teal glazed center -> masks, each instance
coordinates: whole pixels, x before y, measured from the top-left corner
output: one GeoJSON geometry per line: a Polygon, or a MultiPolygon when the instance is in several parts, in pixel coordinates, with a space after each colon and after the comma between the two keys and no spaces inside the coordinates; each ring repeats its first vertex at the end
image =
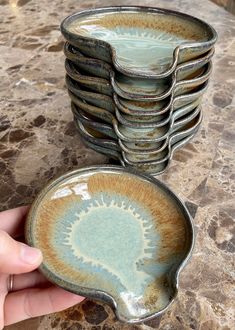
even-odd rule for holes
{"type": "Polygon", "coordinates": [[[125,196],[112,193],[107,194],[103,193],[99,193],[91,197],[92,199],[69,205],[55,227],[54,228],[53,244],[59,252],[60,256],[67,263],[78,270],[86,263],[92,272],[98,271],[100,276],[116,277],[118,280],[115,285],[120,293],[123,290],[128,291],[132,291],[135,296],[141,295],[147,282],[153,280],[152,276],[161,275],[166,269],[166,265],[156,267],[148,274],[142,265],[146,259],[154,261],[157,254],[159,237],[158,233],[152,229],[153,220],[148,212],[142,207],[125,196]],[[79,265],[82,261],[83,265],[79,265]]]}
{"type": "Polygon", "coordinates": [[[156,31],[149,29],[127,28],[116,28],[112,30],[99,31],[90,29],[89,32],[91,37],[92,37],[109,42],[116,50],[118,59],[120,63],[128,68],[137,67],[145,69],[149,67],[155,69],[160,67],[165,68],[172,61],[173,51],[178,44],[187,41],[172,34],[160,31],[156,31]],[[133,58],[135,58],[136,64],[133,63],[133,58]],[[147,55],[148,60],[145,59],[147,55]]]}
{"type": "Polygon", "coordinates": [[[79,16],[72,21],[68,26],[68,30],[73,33],[83,36],[105,41],[111,45],[115,51],[119,64],[129,69],[153,70],[166,69],[171,63],[173,59],[173,53],[177,46],[188,42],[207,40],[207,33],[202,27],[191,20],[168,14],[140,12],[134,10],[126,11],[125,10],[116,12],[115,11],[105,12],[105,8],[103,13],[96,13],[79,16]]]}
{"type": "Polygon", "coordinates": [[[126,268],[132,266],[132,262],[137,259],[141,252],[143,239],[140,223],[136,219],[134,214],[126,209],[120,209],[114,206],[108,209],[105,203],[103,207],[93,207],[84,214],[77,214],[78,218],[73,224],[71,230],[71,244],[73,247],[73,253],[76,255],[81,255],[95,262],[103,262],[107,267],[111,266],[111,270],[115,272],[124,272],[126,268]],[[130,253],[127,254],[127,249],[131,247],[130,253]],[[135,243],[132,242],[132,237],[135,237],[135,243]],[[115,226],[115,233],[113,230],[113,226],[115,226]]]}
{"type": "Polygon", "coordinates": [[[88,297],[100,299],[112,304],[119,319],[134,322],[139,319],[143,319],[166,308],[174,295],[175,289],[173,280],[177,270],[184,259],[188,248],[186,223],[184,215],[176,203],[166,194],[164,190],[134,174],[129,175],[120,171],[82,173],[81,175],[68,176],[56,181],[43,191],[33,206],[29,218],[34,214],[33,222],[28,221],[28,235],[32,235],[33,242],[28,236],[28,243],[41,249],[43,254],[43,263],[40,269],[51,281],[69,290],[88,297]]]}

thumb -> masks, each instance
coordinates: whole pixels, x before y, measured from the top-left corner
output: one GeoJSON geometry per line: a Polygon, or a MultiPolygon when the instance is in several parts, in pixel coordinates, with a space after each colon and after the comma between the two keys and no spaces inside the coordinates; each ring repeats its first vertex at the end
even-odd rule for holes
{"type": "Polygon", "coordinates": [[[16,241],[9,236],[6,232],[0,230],[0,273],[11,274],[17,274],[29,272],[35,269],[39,266],[42,261],[42,256],[41,251],[35,248],[30,247],[23,243],[16,241]]]}

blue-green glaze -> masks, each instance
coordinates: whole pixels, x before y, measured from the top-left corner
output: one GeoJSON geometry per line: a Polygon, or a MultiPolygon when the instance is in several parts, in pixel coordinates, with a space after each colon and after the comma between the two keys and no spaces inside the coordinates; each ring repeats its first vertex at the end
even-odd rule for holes
{"type": "Polygon", "coordinates": [[[135,166],[141,163],[144,164],[150,163],[154,165],[165,161],[171,157],[172,150],[174,145],[180,141],[188,137],[193,135],[198,130],[198,126],[200,122],[201,118],[195,119],[197,120],[192,119],[190,125],[185,125],[180,128],[177,125],[175,130],[169,136],[166,143],[157,150],[149,152],[141,150],[133,152],[129,152],[127,148],[123,147],[123,143],[119,140],[116,142],[105,137],[97,137],[93,132],[89,132],[87,127],[81,122],[77,119],[75,122],[79,133],[83,139],[92,143],[96,145],[116,151],[120,153],[120,156],[126,164],[135,166]]]}
{"type": "Polygon", "coordinates": [[[195,91],[182,95],[176,96],[172,95],[161,101],[151,101],[153,102],[145,101],[137,101],[127,100],[118,96],[117,94],[114,94],[113,97],[116,107],[122,112],[130,115],[143,116],[148,116],[150,117],[155,116],[162,115],[169,111],[173,111],[178,108],[185,106],[195,101],[201,97],[206,91],[208,87],[208,81],[199,86],[195,91]]]}
{"type": "Polygon", "coordinates": [[[39,195],[32,206],[26,222],[26,235],[27,243],[41,249],[44,257],[40,269],[48,279],[70,291],[90,297],[103,300],[111,304],[120,320],[132,323],[143,321],[163,312],[170,305],[177,293],[178,279],[178,274],[190,256],[192,251],[194,238],[192,221],[186,209],[176,196],[162,184],[156,180],[143,175],[138,175],[120,167],[103,166],[77,170],[64,175],[50,183],[39,195]]]}
{"type": "Polygon", "coordinates": [[[212,66],[211,62],[201,67],[199,71],[197,70],[197,75],[190,79],[186,79],[177,81],[175,77],[171,79],[156,80],[152,80],[141,78],[134,78],[128,77],[122,74],[115,74],[115,79],[112,73],[109,81],[107,79],[89,76],[81,73],[76,65],[70,60],[66,59],[65,64],[65,68],[68,75],[79,83],[95,92],[99,92],[106,95],[111,95],[115,92],[118,96],[129,100],[150,101],[160,101],[171,95],[176,96],[185,94],[193,91],[207,81],[210,75],[212,66]]]}
{"type": "Polygon", "coordinates": [[[61,25],[61,31],[65,38],[73,45],[78,47],[85,55],[103,60],[114,65],[117,70],[127,75],[131,76],[151,78],[162,78],[170,75],[176,68],[177,64],[200,56],[212,48],[216,40],[216,32],[208,24],[188,15],[158,8],[136,7],[109,7],[105,8],[98,8],[75,14],[66,18],[61,25]]]}
{"type": "Polygon", "coordinates": [[[202,120],[202,114],[200,113],[197,118],[195,126],[189,129],[190,130],[184,129],[186,130],[172,136],[172,144],[170,156],[165,159],[161,161],[157,161],[144,163],[139,163],[131,164],[129,161],[128,163],[123,159],[122,154],[106,147],[101,146],[100,144],[96,144],[91,142],[86,139],[82,138],[84,144],[88,146],[88,147],[109,157],[119,161],[122,166],[136,170],[155,176],[159,175],[165,172],[170,165],[171,160],[175,152],[178,149],[184,146],[192,140],[198,131],[200,124],[202,120]],[[191,131],[191,134],[190,134],[186,131],[191,131]]]}
{"type": "MultiPolygon", "coordinates": [[[[119,123],[116,118],[113,114],[103,109],[87,104],[70,92],[69,92],[72,102],[80,109],[81,109],[93,117],[99,120],[112,125],[114,131],[119,138],[124,141],[129,142],[158,142],[164,140],[168,136],[172,129],[175,124],[176,119],[178,120],[180,116],[181,110],[176,111],[171,117],[169,122],[168,122],[163,126],[157,127],[159,126],[147,128],[143,127],[128,127],[124,125],[119,123]]],[[[192,112],[192,116],[187,116],[184,122],[190,121],[195,114],[199,111],[199,106],[192,112]]],[[[179,127],[181,122],[179,119],[179,127]]]]}

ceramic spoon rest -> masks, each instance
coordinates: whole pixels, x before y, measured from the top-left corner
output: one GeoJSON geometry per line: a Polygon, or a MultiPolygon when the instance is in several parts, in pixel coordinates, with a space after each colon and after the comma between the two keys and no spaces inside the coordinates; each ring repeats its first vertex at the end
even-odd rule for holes
{"type": "Polygon", "coordinates": [[[116,70],[129,76],[153,78],[162,78],[168,76],[174,71],[178,64],[198,57],[213,47],[217,37],[216,33],[212,27],[206,23],[194,17],[181,13],[164,9],[144,7],[107,7],[93,9],[74,14],[66,18],[61,25],[61,31],[66,40],[83,52],[87,56],[97,58],[112,64],[116,70]]]}
{"type": "Polygon", "coordinates": [[[79,83],[88,88],[92,91],[101,93],[107,95],[111,95],[115,92],[118,96],[128,100],[151,101],[160,101],[166,98],[172,94],[174,97],[188,93],[195,90],[199,86],[208,81],[212,68],[211,62],[203,69],[203,73],[198,77],[187,80],[179,81],[175,83],[165,92],[163,91],[164,87],[163,86],[159,87],[162,93],[156,95],[155,93],[146,93],[146,90],[153,88],[151,81],[147,80],[147,82],[142,85],[143,81],[134,82],[134,78],[125,78],[121,85],[123,89],[121,89],[116,85],[111,85],[108,80],[101,78],[86,75],[85,73],[80,71],[74,63],[67,59],[66,58],[65,64],[65,68],[68,75],[79,83]],[[145,90],[145,94],[140,94],[132,92],[136,89],[135,85],[138,86],[137,90],[141,91],[145,90]],[[125,88],[129,88],[131,90],[130,92],[124,91],[125,88]]]}
{"type": "Polygon", "coordinates": [[[80,169],[63,175],[46,186],[37,197],[31,208],[26,224],[26,238],[29,245],[40,248],[43,254],[43,262],[39,269],[51,281],[65,289],[87,297],[104,301],[111,305],[114,309],[118,319],[131,323],[143,321],[160,314],[174,301],[178,290],[179,273],[191,255],[194,241],[194,230],[191,218],[184,204],[161,182],[145,175],[138,175],[120,167],[105,166],[80,169]]]}
{"type": "MultiPolygon", "coordinates": [[[[110,98],[109,96],[104,96],[104,98],[99,98],[100,94],[93,93],[98,96],[95,99],[95,96],[91,96],[91,93],[81,89],[80,86],[67,75],[66,76],[66,83],[68,90],[72,92],[79,100],[87,101],[82,105],[85,107],[90,108],[90,104],[91,105],[97,104],[99,108],[110,111],[110,112],[114,113],[118,121],[122,124],[128,127],[144,128],[159,127],[166,125],[171,119],[172,114],[173,110],[175,112],[184,114],[195,108],[200,102],[202,98],[199,98],[185,106],[178,109],[174,109],[174,107],[171,107],[168,112],[161,115],[149,117],[129,115],[124,114],[112,103],[108,102],[110,98]]],[[[89,112],[89,108],[87,111],[89,112]]]]}
{"type": "MultiPolygon", "coordinates": [[[[121,140],[129,142],[157,142],[161,141],[166,138],[166,137],[175,123],[174,122],[179,117],[180,109],[173,114],[170,121],[166,125],[159,127],[147,128],[143,128],[127,127],[119,123],[113,114],[103,109],[97,107],[91,106],[85,103],[80,99],[70,92],[69,91],[69,96],[74,104],[84,111],[102,120],[107,123],[111,124],[116,134],[121,140]]],[[[187,116],[186,121],[191,120],[191,116],[187,116]]]]}
{"type": "Polygon", "coordinates": [[[85,145],[86,145],[90,148],[107,156],[113,159],[118,160],[121,165],[125,167],[130,168],[141,171],[143,173],[145,173],[153,175],[153,176],[163,174],[169,166],[172,158],[175,152],[178,149],[190,142],[197,132],[201,121],[202,115],[201,113],[198,118],[199,125],[196,128],[196,124],[193,134],[181,139],[174,144],[171,148],[171,154],[169,158],[161,162],[157,162],[142,164],[138,164],[132,165],[125,163],[124,159],[122,157],[121,153],[115,150],[104,147],[100,145],[95,144],[85,139],[81,136],[82,139],[85,145]]]}
{"type": "MultiPolygon", "coordinates": [[[[183,138],[194,133],[194,129],[198,126],[198,121],[194,119],[187,121],[189,123],[185,123],[184,118],[181,122],[182,126],[176,124],[176,128],[173,133],[168,134],[164,140],[157,142],[156,141],[152,142],[145,143],[135,142],[129,142],[123,141],[119,138],[117,136],[113,129],[110,125],[105,124],[95,121],[95,118],[91,118],[91,116],[87,114],[81,109],[79,109],[76,105],[72,103],[72,111],[73,109],[75,124],[77,120],[82,123],[93,137],[99,138],[99,143],[102,144],[102,139],[106,139],[114,141],[117,141],[123,151],[127,152],[129,154],[139,155],[140,153],[143,155],[153,155],[164,150],[167,145],[172,134],[183,138]]],[[[194,117],[198,113],[199,109],[197,109],[193,112],[192,117],[194,117]]]]}
{"type": "MultiPolygon", "coordinates": [[[[142,163],[146,163],[149,161],[154,161],[159,159],[163,159],[164,157],[168,157],[171,146],[180,140],[181,140],[195,133],[198,129],[201,118],[197,116],[187,123],[179,127],[177,125],[163,142],[162,144],[158,146],[154,145],[152,150],[147,149],[131,149],[126,146],[120,139],[116,140],[110,139],[107,135],[103,134],[95,128],[91,128],[87,122],[83,120],[83,115],[77,114],[74,119],[78,130],[80,134],[85,139],[95,144],[120,152],[127,163],[131,165],[138,162],[142,163]]],[[[196,110],[194,113],[198,113],[196,110]]]]}
{"type": "Polygon", "coordinates": [[[143,99],[147,98],[156,99],[162,99],[169,95],[175,88],[179,92],[181,86],[187,84],[188,87],[194,87],[206,80],[211,71],[211,63],[207,69],[206,65],[211,59],[214,53],[214,48],[206,55],[202,58],[184,63],[178,66],[174,72],[170,77],[163,79],[132,78],[116,72],[107,63],[104,67],[104,62],[95,59],[91,59],[84,56],[76,49],[67,43],[65,43],[64,52],[67,58],[72,62],[80,69],[93,76],[105,78],[109,81],[114,91],[121,97],[129,99],[143,99]],[[108,72],[100,72],[102,71],[108,70],[108,72]]]}
{"type": "Polygon", "coordinates": [[[172,111],[180,107],[187,105],[203,96],[206,91],[208,87],[208,80],[200,86],[195,88],[192,92],[182,95],[175,96],[174,94],[162,101],[134,101],[123,99],[125,98],[120,98],[117,94],[113,93],[113,99],[118,109],[122,112],[126,114],[146,117],[159,116],[164,114],[168,111],[172,111]]]}
{"type": "Polygon", "coordinates": [[[78,131],[82,138],[94,144],[117,151],[117,152],[121,153],[123,159],[126,164],[134,166],[143,163],[148,164],[146,163],[156,164],[161,163],[165,161],[171,157],[172,150],[172,146],[179,140],[177,134],[178,133],[173,134],[169,137],[168,142],[163,149],[154,153],[144,154],[140,152],[139,154],[134,154],[123,151],[121,147],[118,142],[101,137],[97,136],[97,133],[87,128],[77,119],[75,122],[78,131]]]}
{"type": "MultiPolygon", "coordinates": [[[[75,64],[82,70],[83,70],[89,74],[97,77],[104,78],[111,81],[111,82],[115,82],[115,73],[122,77],[130,78],[130,77],[115,70],[113,66],[101,60],[85,56],[85,55],[80,52],[78,48],[75,47],[67,42],[65,42],[64,47],[64,53],[67,59],[71,60],[75,64]]],[[[197,77],[199,72],[201,68],[211,60],[214,54],[214,46],[206,53],[200,56],[199,58],[185,62],[177,66],[176,68],[170,76],[165,78],[161,78],[149,79],[159,83],[163,82],[167,79],[174,81],[174,80],[178,81],[187,79],[191,79],[197,77]]],[[[148,78],[141,78],[147,82],[148,78]]],[[[136,79],[141,79],[140,77],[136,79]]]]}
{"type": "Polygon", "coordinates": [[[132,100],[148,100],[152,101],[157,100],[162,100],[169,96],[173,92],[174,96],[181,95],[193,90],[198,86],[207,81],[210,75],[212,70],[212,65],[210,61],[209,64],[199,70],[198,76],[191,79],[187,79],[179,81],[174,80],[174,81],[170,83],[170,88],[169,86],[169,82],[167,81],[161,84],[153,82],[150,80],[142,80],[135,78],[125,78],[117,76],[115,83],[112,84],[113,89],[117,95],[125,99],[132,100]]]}
{"type": "Polygon", "coordinates": [[[156,122],[161,121],[161,116],[165,115],[169,112],[176,110],[189,104],[201,98],[207,89],[208,82],[205,83],[192,93],[189,93],[175,97],[172,94],[172,97],[168,98],[164,101],[149,102],[141,101],[131,101],[118,97],[114,92],[113,97],[91,91],[78,82],[71,78],[70,76],[66,75],[66,84],[68,89],[74,94],[89,104],[102,108],[111,112],[115,114],[115,108],[117,108],[119,112],[126,114],[134,119],[138,117],[140,122],[142,122],[142,118],[149,122],[151,121],[156,122]]]}
{"type": "Polygon", "coordinates": [[[186,124],[184,119],[180,121],[181,125],[176,121],[175,129],[172,129],[172,133],[168,134],[166,138],[159,142],[140,143],[134,142],[127,142],[123,141],[117,137],[110,126],[103,124],[97,122],[87,116],[82,110],[77,108],[73,103],[72,107],[74,115],[75,124],[81,123],[90,134],[82,137],[86,138],[89,141],[98,145],[113,149],[119,152],[119,147],[116,146],[119,145],[121,150],[125,152],[129,155],[134,155],[138,157],[146,157],[144,156],[150,157],[157,154],[165,149],[169,143],[170,139],[172,143],[174,143],[190,135],[194,134],[198,127],[201,121],[201,111],[199,119],[193,117],[198,114],[199,109],[193,112],[191,116],[192,120],[187,119],[186,124]]]}

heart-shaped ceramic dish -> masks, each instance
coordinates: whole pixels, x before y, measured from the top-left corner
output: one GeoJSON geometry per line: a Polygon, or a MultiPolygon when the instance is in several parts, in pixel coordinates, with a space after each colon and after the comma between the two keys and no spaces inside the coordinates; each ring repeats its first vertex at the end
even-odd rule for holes
{"type": "Polygon", "coordinates": [[[196,58],[210,50],[216,42],[217,35],[214,29],[206,23],[194,17],[181,13],[163,9],[137,6],[135,7],[114,7],[98,8],[84,11],[67,17],[61,24],[61,31],[67,41],[76,47],[84,54],[89,57],[100,59],[113,65],[117,71],[121,72],[128,76],[151,78],[163,78],[169,76],[176,68],[178,64],[196,58]]]}
{"type": "Polygon", "coordinates": [[[164,312],[174,300],[178,291],[179,274],[191,256],[194,243],[194,229],[191,217],[183,202],[168,188],[155,178],[116,166],[98,166],[79,169],[65,174],[51,182],[43,189],[34,202],[27,218],[25,231],[27,243],[32,246],[40,248],[43,254],[43,262],[40,267],[41,272],[52,282],[72,292],[94,299],[103,301],[112,306],[119,320],[130,323],[141,322],[157,316],[164,312]]]}

